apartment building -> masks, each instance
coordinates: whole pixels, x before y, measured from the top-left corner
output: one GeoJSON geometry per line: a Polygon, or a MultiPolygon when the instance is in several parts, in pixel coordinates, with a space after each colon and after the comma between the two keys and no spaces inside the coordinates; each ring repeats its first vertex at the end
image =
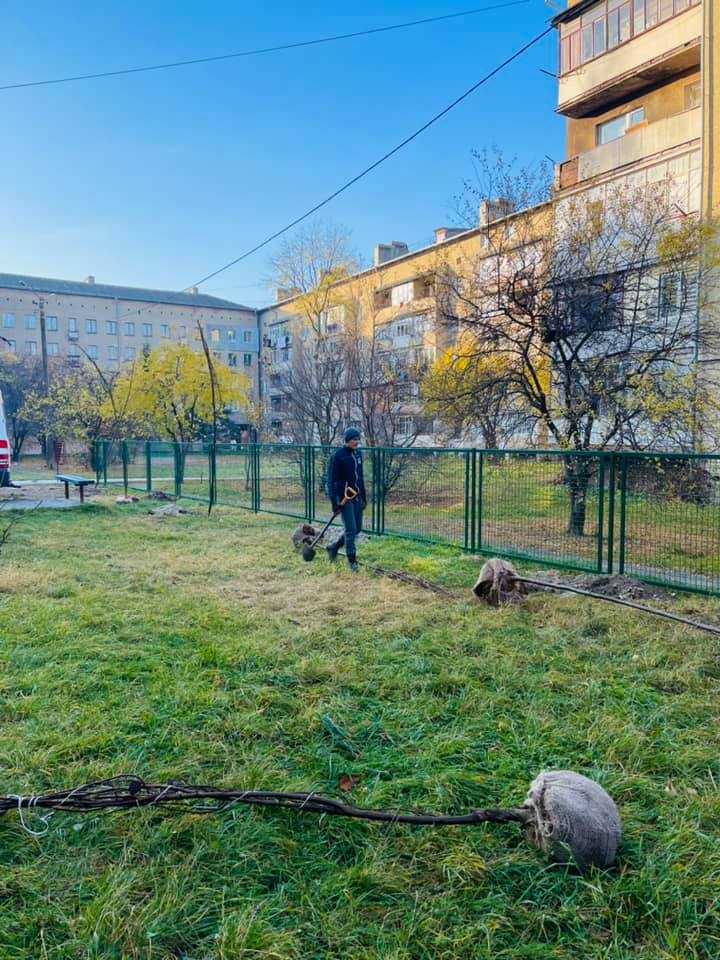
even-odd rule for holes
{"type": "Polygon", "coordinates": [[[0,334],[4,339],[0,346],[22,355],[41,355],[41,310],[44,315],[48,356],[73,360],[88,355],[104,370],[117,370],[124,363],[133,361],[146,351],[171,343],[184,343],[201,350],[197,322],[202,323],[216,358],[244,373],[252,380],[254,400],[258,398],[258,365],[259,341],[256,311],[236,303],[203,294],[195,288],[180,292],[155,290],[97,283],[92,275],[80,282],[0,273],[0,334]]]}

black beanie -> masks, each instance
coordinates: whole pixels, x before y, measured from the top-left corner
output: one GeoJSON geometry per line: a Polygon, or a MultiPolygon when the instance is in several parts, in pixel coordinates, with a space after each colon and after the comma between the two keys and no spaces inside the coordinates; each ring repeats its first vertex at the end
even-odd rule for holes
{"type": "Polygon", "coordinates": [[[344,436],[344,441],[346,444],[355,439],[360,439],[361,435],[360,431],[356,428],[351,428],[346,429],[344,436]]]}

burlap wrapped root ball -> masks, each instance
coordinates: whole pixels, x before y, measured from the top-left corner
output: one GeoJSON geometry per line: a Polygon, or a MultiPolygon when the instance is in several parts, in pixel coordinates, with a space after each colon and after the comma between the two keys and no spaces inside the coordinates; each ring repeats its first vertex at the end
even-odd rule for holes
{"type": "Polygon", "coordinates": [[[532,811],[533,816],[525,825],[529,840],[555,862],[575,863],[582,871],[594,866],[605,868],[614,864],[622,837],[622,823],[615,803],[600,785],[584,776],[573,771],[562,770],[541,773],[531,784],[525,806],[532,811]]]}

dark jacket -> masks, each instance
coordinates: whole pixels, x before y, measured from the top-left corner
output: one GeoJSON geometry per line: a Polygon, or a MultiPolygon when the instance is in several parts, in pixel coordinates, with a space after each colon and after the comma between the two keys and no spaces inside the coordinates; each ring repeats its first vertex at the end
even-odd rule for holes
{"type": "Polygon", "coordinates": [[[329,462],[327,490],[332,503],[338,505],[342,501],[347,484],[356,490],[362,503],[366,504],[367,500],[363,472],[363,456],[360,450],[353,451],[347,445],[337,449],[329,462]]]}

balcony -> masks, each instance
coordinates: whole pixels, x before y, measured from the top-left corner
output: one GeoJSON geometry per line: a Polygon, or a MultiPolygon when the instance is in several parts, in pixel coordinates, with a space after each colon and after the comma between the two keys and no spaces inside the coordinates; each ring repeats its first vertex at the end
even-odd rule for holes
{"type": "Polygon", "coordinates": [[[644,89],[664,82],[670,78],[700,66],[702,26],[702,5],[696,5],[684,12],[560,77],[558,112],[568,117],[579,118],[597,115],[609,109],[615,104],[632,98],[644,89]]]}
{"type": "Polygon", "coordinates": [[[624,136],[595,148],[558,165],[557,184],[560,190],[571,188],[577,184],[621,169],[632,164],[699,139],[701,135],[701,109],[695,108],[628,131],[624,136]]]}

